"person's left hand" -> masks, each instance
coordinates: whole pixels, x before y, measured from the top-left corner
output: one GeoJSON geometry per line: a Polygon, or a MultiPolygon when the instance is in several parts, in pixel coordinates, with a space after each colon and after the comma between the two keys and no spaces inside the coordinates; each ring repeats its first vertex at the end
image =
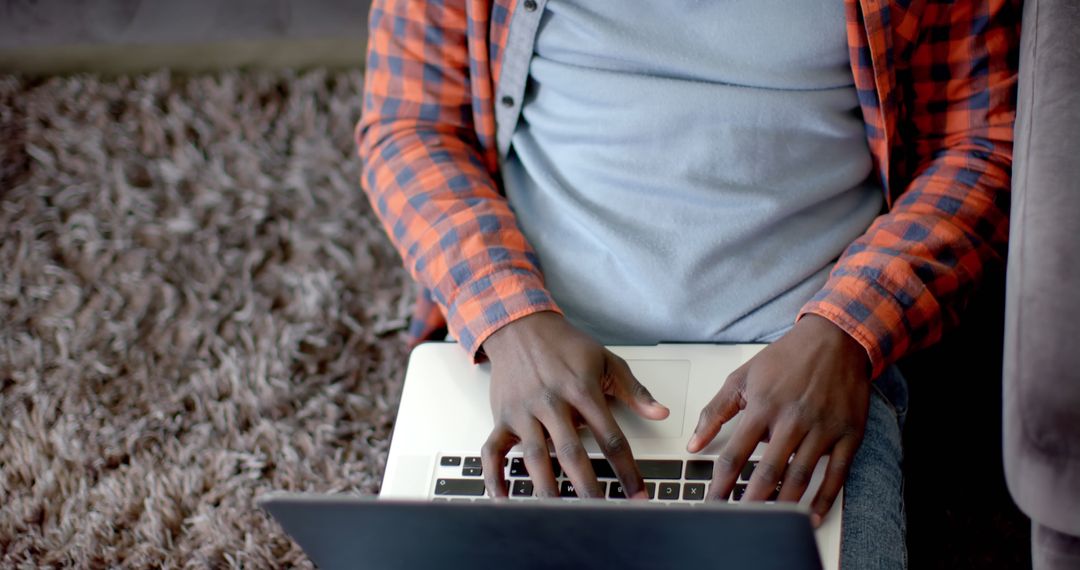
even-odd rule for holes
{"type": "Polygon", "coordinates": [[[826,319],[815,315],[806,315],[779,340],[765,348],[727,378],[723,387],[702,411],[697,427],[688,444],[688,451],[696,453],[714,439],[723,425],[742,412],[742,420],[718,456],[709,495],[710,499],[726,499],[748,459],[760,441],[768,441],[765,453],[755,469],[741,501],[767,500],[782,480],[779,501],[799,501],[806,489],[819,459],[825,455],[829,456],[825,477],[811,505],[813,524],[818,526],[840,492],[862,438],[868,414],[870,392],[869,359],[864,348],[848,334],[826,319]]]}

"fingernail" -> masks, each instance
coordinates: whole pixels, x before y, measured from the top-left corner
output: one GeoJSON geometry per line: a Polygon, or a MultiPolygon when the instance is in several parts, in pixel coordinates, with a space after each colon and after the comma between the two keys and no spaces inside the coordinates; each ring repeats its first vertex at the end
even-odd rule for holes
{"type": "Polygon", "coordinates": [[[646,490],[645,489],[641,489],[631,497],[634,499],[648,499],[648,495],[646,490]]]}

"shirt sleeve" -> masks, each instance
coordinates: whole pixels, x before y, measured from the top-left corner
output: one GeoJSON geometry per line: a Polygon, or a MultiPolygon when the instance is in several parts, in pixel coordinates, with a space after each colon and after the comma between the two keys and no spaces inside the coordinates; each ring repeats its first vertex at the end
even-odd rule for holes
{"type": "Polygon", "coordinates": [[[475,125],[476,116],[490,117],[491,109],[477,108],[470,69],[486,66],[486,46],[469,48],[487,33],[469,30],[479,25],[466,10],[466,0],[374,0],[369,19],[369,42],[362,117],[356,129],[362,164],[362,184],[374,208],[410,273],[430,294],[446,316],[450,333],[475,357],[486,337],[513,320],[540,311],[559,311],[544,285],[536,256],[530,248],[492,174],[495,167],[479,141],[475,125]]]}
{"type": "Polygon", "coordinates": [[[902,356],[938,341],[944,329],[953,325],[989,266],[1004,259],[1007,243],[1020,12],[1018,0],[971,0],[928,5],[907,62],[898,69],[898,87],[908,105],[898,132],[913,160],[913,175],[889,212],[881,216],[842,255],[825,286],[800,312],[826,317],[857,339],[869,353],[874,378],[902,356]]]}

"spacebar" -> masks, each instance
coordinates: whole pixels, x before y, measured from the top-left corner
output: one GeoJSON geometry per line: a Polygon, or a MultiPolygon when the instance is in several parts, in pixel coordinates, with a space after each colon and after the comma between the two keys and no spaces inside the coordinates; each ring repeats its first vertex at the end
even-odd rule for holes
{"type": "Polygon", "coordinates": [[[682,462],[678,460],[637,460],[638,467],[643,479],[680,479],[682,474],[682,462]]]}
{"type": "Polygon", "coordinates": [[[440,479],[436,480],[435,495],[468,496],[483,496],[485,493],[485,487],[483,479],[440,479]]]}

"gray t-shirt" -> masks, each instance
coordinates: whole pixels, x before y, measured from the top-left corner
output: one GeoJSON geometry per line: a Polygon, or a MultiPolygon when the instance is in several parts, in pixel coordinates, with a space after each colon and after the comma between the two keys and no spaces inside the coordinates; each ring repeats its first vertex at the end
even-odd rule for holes
{"type": "Polygon", "coordinates": [[[770,341],[789,328],[802,305],[822,287],[837,256],[870,225],[884,203],[879,183],[870,177],[872,166],[850,68],[841,0],[795,2],[780,0],[675,0],[632,3],[608,0],[547,0],[536,34],[523,107],[502,169],[508,198],[530,243],[536,248],[549,289],[573,322],[606,343],[651,343],[661,341],[770,341]]]}

